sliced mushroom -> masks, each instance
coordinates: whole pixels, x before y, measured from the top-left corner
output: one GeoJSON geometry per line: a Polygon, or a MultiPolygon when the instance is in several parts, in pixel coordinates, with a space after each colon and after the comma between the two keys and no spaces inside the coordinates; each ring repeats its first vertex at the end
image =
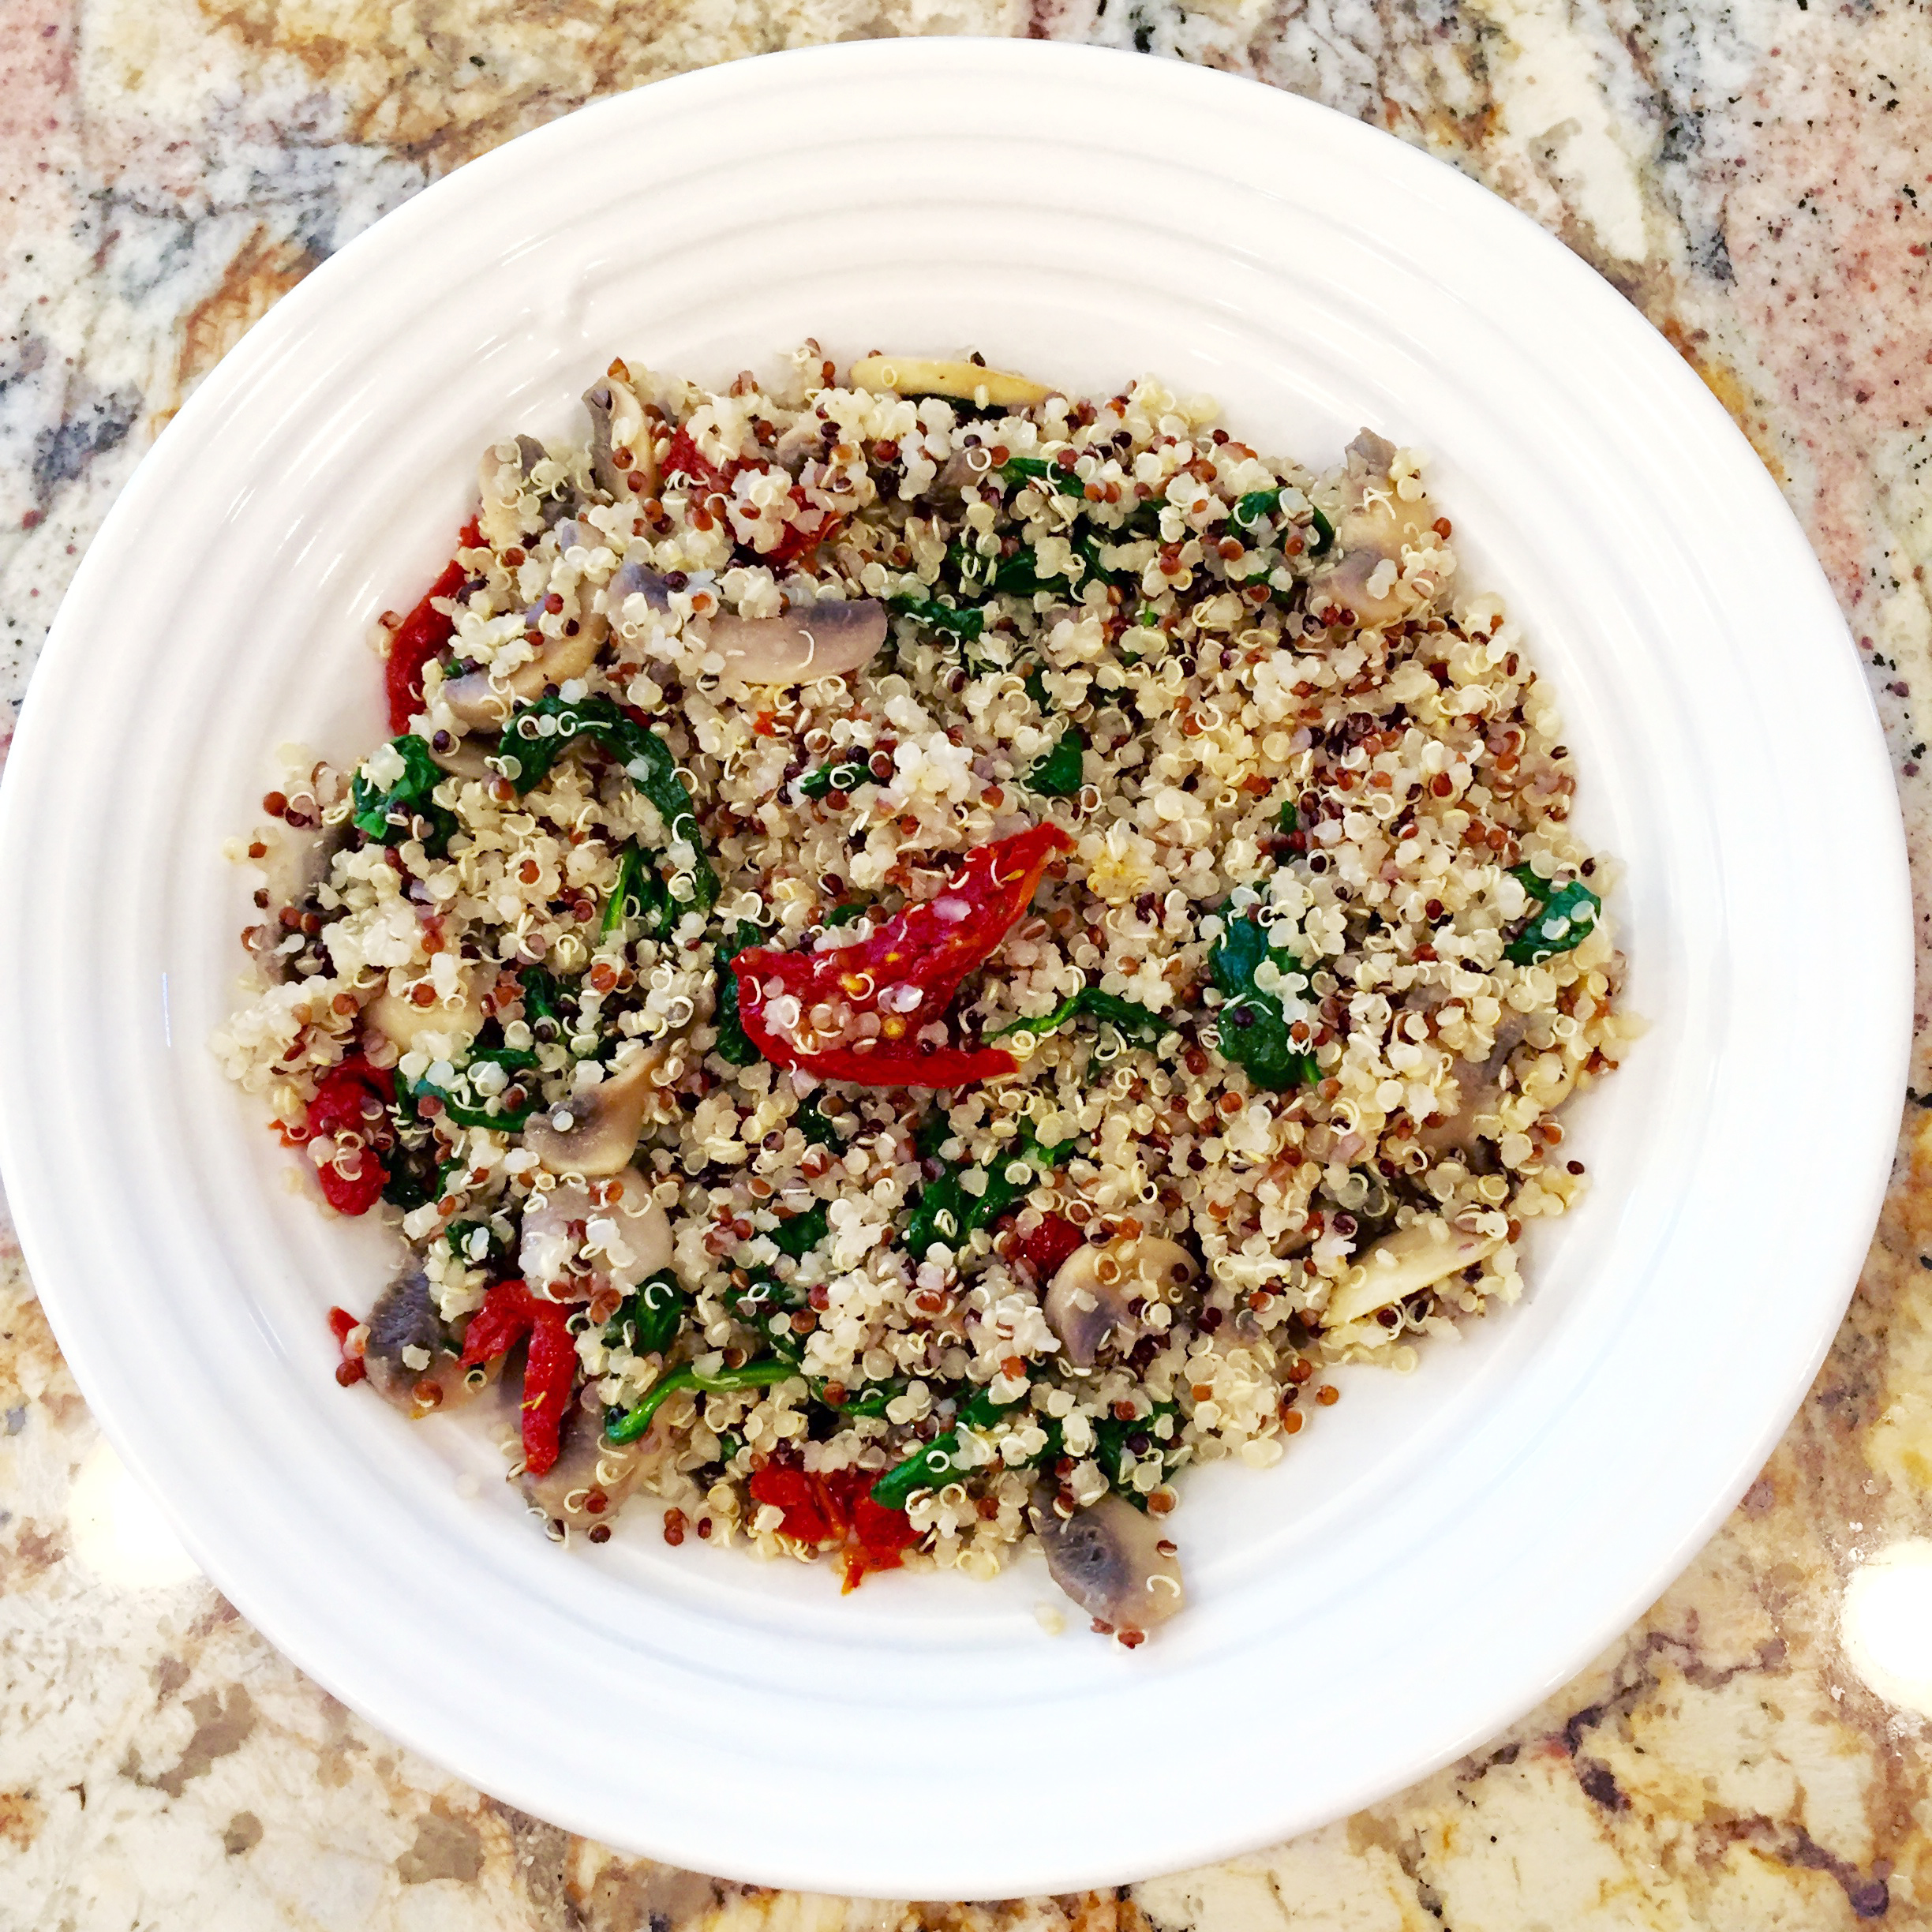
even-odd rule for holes
{"type": "Polygon", "coordinates": [[[709,645],[725,658],[727,669],[749,683],[789,684],[850,674],[867,663],[885,639],[887,627],[886,608],[874,599],[847,601],[829,600],[769,617],[749,618],[725,613],[710,620],[709,645]]]}
{"type": "Polygon", "coordinates": [[[419,1269],[412,1269],[398,1277],[382,1294],[369,1312],[364,1366],[369,1384],[384,1399],[416,1416],[433,1407],[460,1403],[475,1392],[451,1347],[425,1275],[419,1269]],[[440,1394],[428,1402],[417,1401],[415,1391],[425,1383],[433,1383],[440,1394]]]}
{"type": "Polygon", "coordinates": [[[1398,1302],[1486,1258],[1503,1245],[1503,1236],[1475,1234],[1453,1226],[1439,1216],[1428,1216],[1380,1239],[1362,1252],[1359,1264],[1332,1294],[1324,1319],[1330,1331],[1398,1302]]]}
{"type": "Polygon", "coordinates": [[[1427,606],[1445,584],[1454,561],[1433,526],[1438,513],[1425,493],[1410,502],[1397,495],[1389,474],[1397,451],[1387,440],[1365,429],[1350,446],[1340,515],[1335,526],[1335,552],[1312,576],[1308,602],[1312,610],[1331,605],[1347,608],[1365,625],[1382,625],[1411,615],[1427,606]]]}
{"type": "Polygon", "coordinates": [[[534,657],[503,677],[481,668],[444,684],[440,695],[452,714],[468,729],[501,731],[518,703],[535,701],[547,688],[583,676],[591,668],[608,633],[607,620],[594,614],[582,620],[576,635],[546,637],[534,657]]]}
{"type": "Polygon", "coordinates": [[[517,436],[513,443],[486,447],[479,466],[481,504],[478,522],[482,536],[492,549],[500,551],[518,543],[526,533],[522,502],[534,468],[548,455],[542,444],[527,435],[517,436]]]}
{"type": "Polygon", "coordinates": [[[433,1035],[455,1041],[472,1039],[481,1029],[485,1017],[468,975],[459,975],[459,997],[453,1001],[440,999],[426,1005],[419,1005],[408,995],[384,990],[364,1009],[364,1019],[373,1024],[402,1052],[410,1051],[433,1035]]]}
{"type": "Polygon", "coordinates": [[[437,748],[433,737],[430,741],[430,755],[443,770],[457,777],[480,781],[492,777],[488,762],[489,752],[485,744],[476,739],[455,739],[444,748],[437,748]]]}
{"type": "Polygon", "coordinates": [[[328,879],[333,858],[349,841],[350,827],[346,824],[323,828],[307,835],[294,830],[273,833],[260,867],[265,877],[270,917],[248,931],[244,941],[268,980],[278,984],[289,979],[293,954],[301,949],[299,942],[285,952],[280,949],[291,936],[278,916],[285,908],[305,912],[315,909],[316,891],[328,879]]]}
{"type": "Polygon", "coordinates": [[[853,387],[875,392],[886,391],[904,395],[937,395],[965,400],[982,406],[1027,407],[1043,402],[1057,391],[1022,376],[989,369],[970,361],[897,356],[874,356],[862,359],[853,365],[850,376],[853,387]]]}
{"type": "Polygon", "coordinates": [[[601,1275],[619,1291],[627,1294],[649,1276],[671,1266],[673,1249],[668,1220],[636,1169],[626,1168],[601,1190],[619,1189],[614,1198],[596,1202],[586,1184],[570,1181],[531,1198],[522,1215],[518,1264],[526,1282],[547,1290],[578,1289],[590,1273],[601,1275]]]}
{"type": "Polygon", "coordinates": [[[1042,1304],[1045,1320],[1061,1342],[1066,1361],[1077,1368],[1090,1368],[1110,1335],[1118,1347],[1130,1347],[1142,1332],[1129,1309],[1132,1301],[1159,1299],[1168,1285],[1182,1285],[1194,1277],[1195,1263],[1185,1249],[1163,1237],[1144,1237],[1132,1242],[1116,1241],[1101,1249],[1086,1245],[1071,1253],[1054,1273],[1042,1304]],[[1113,1260],[1117,1278],[1110,1282],[1102,1278],[1103,1257],[1113,1260]]]}
{"type": "Polygon", "coordinates": [[[623,365],[614,365],[612,372],[585,392],[582,399],[592,424],[591,457],[593,473],[598,485],[619,502],[627,501],[633,494],[654,495],[656,479],[655,440],[646,432],[642,407],[632,389],[617,372],[623,365]],[[621,450],[630,458],[627,466],[616,462],[616,452],[621,450]],[[633,491],[630,478],[642,474],[641,489],[633,491]]]}
{"type": "Polygon", "coordinates": [[[1089,1615],[1114,1626],[1117,1631],[1144,1634],[1173,1616],[1184,1604],[1181,1574],[1171,1544],[1166,1546],[1160,1522],[1136,1510],[1118,1494],[1110,1493],[1064,1520],[1050,1503],[1039,1502],[1034,1510],[1034,1523],[1052,1578],[1073,1601],[1089,1615]]]}
{"type": "Polygon", "coordinates": [[[1514,1051],[1527,1031],[1528,1017],[1512,1012],[1506,1015],[1496,1030],[1492,1052],[1481,1065],[1459,1058],[1454,1065],[1460,1101],[1455,1114],[1421,1128],[1417,1136],[1417,1144],[1432,1156],[1453,1151],[1471,1152],[1477,1134],[1477,1122],[1482,1117],[1493,1114],[1504,1093],[1501,1078],[1514,1051]]]}
{"type": "Polygon", "coordinates": [[[668,1059],[671,1042],[662,1040],[653,1043],[596,1085],[573,1094],[547,1112],[534,1115],[523,1131],[522,1142],[551,1172],[597,1177],[613,1174],[628,1166],[654,1094],[653,1078],[668,1059]]]}
{"type": "Polygon", "coordinates": [[[548,1520],[581,1531],[610,1519],[636,1481],[643,1458],[640,1444],[616,1446],[605,1440],[601,1424],[578,1403],[572,1403],[562,1421],[558,1460],[543,1477],[534,1477],[526,1471],[519,1481],[526,1501],[548,1520]]]}

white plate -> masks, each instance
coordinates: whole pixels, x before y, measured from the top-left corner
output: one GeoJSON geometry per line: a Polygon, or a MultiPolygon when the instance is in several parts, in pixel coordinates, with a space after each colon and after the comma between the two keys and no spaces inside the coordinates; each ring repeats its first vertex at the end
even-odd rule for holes
{"type": "Polygon", "coordinates": [[[1665,1586],[1758,1469],[1810,1380],[1843,1307],[1875,1216],[1903,1076],[1910,988],[1906,872],[1893,790],[1862,676],[1819,572],[1765,474],[1711,397],[1634,312],[1549,238],[1444,166],[1302,99],[1174,64],[1063,45],[898,40],[792,53],[688,76],[582,111],[469,165],[387,219],[297,288],[210,376],[130,483],[80,571],[35,681],[0,806],[4,1162],[28,1257],[66,1354],[103,1423],[223,1590],[302,1668],[389,1733],[511,1803],[627,1848],[773,1885],[942,1898],[1058,1891],[1212,1859],[1329,1820],[1470,1749],[1561,1683],[1665,1586]],[[1651,1033],[1578,1127],[1595,1195],[1536,1245],[1532,1296],[1402,1381],[1365,1371],[1269,1476],[1217,1468],[1190,1478],[1179,1526],[1193,1604],[1142,1651],[1041,1631],[1037,1561],[990,1586],[887,1575],[842,1601],[829,1572],[661,1542],[646,1507],[602,1550],[553,1548],[496,1482],[465,1501],[456,1481],[492,1455],[459,1421],[414,1425],[332,1382],[328,1304],[367,1305],[388,1266],[373,1230],[323,1221],[204,1043],[230,1000],[245,892],[217,847],[249,823],[283,739],[350,754],[381,731],[368,620],[411,601],[446,558],[485,438],[573,425],[575,396],[614,351],[718,380],[811,333],[842,359],[874,346],[957,349],[1103,392],[1142,370],[1219,395],[1241,433],[1321,464],[1362,421],[1427,451],[1476,579],[1507,592],[1567,709],[1589,833],[1628,863],[1616,906],[1651,1033]]]}

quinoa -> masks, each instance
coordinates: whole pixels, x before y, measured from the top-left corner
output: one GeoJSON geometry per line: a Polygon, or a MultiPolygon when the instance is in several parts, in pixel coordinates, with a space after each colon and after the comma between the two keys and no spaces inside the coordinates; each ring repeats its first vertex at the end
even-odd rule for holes
{"type": "Polygon", "coordinates": [[[1605,862],[1569,829],[1576,778],[1554,703],[1498,597],[1466,590],[1417,455],[1365,431],[1326,474],[1261,455],[1153,379],[1084,401],[978,365],[867,357],[846,378],[809,342],[769,381],[743,374],[722,394],[616,362],[588,394],[590,439],[555,449],[520,436],[484,453],[479,511],[429,597],[377,627],[395,736],[343,769],[290,747],[265,821],[234,855],[263,868],[248,997],[213,1043],[335,1211],[394,1220],[411,1260],[365,1320],[335,1311],[343,1367],[414,1415],[481,1398],[497,1410],[511,1470],[552,1537],[603,1540],[627,1494],[660,1499],[665,1531],[844,1566],[848,1586],[885,1567],[994,1574],[1031,1538],[1095,1626],[1134,1644],[1181,1600],[1172,1519],[1189,1465],[1230,1457],[1266,1469],[1337,1395],[1339,1364],[1414,1367],[1417,1342],[1518,1297],[1523,1225],[1565,1211],[1586,1184],[1557,1114],[1624,1050],[1605,862]],[[965,945],[956,984],[918,961],[965,945]]]}

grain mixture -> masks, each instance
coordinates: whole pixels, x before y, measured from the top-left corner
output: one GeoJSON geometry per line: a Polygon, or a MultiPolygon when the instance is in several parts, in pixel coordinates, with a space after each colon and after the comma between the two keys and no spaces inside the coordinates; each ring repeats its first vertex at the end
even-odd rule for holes
{"type": "Polygon", "coordinates": [[[661,1499],[664,1530],[841,1563],[848,1586],[885,1567],[994,1572],[1029,1537],[1095,1624],[1133,1645],[1182,1601],[1173,1517],[1187,1464],[1231,1456],[1265,1469],[1335,1395],[1334,1364],[1414,1365],[1415,1341],[1517,1297],[1522,1224],[1563,1211],[1584,1184],[1556,1112],[1622,1050],[1603,864],[1568,829],[1574,780],[1555,708],[1497,598],[1466,592],[1414,455],[1365,431],[1328,475],[1257,453],[1153,380],[1084,401],[980,365],[872,356],[838,373],[811,343],[773,380],[713,392],[616,362],[587,395],[587,441],[504,440],[484,454],[479,511],[423,603],[379,632],[394,737],[343,771],[299,754],[242,855],[264,868],[249,997],[215,1043],[338,1212],[386,1211],[412,1258],[365,1320],[335,1311],[342,1367],[416,1416],[496,1392],[506,1454],[551,1535],[601,1542],[627,1492],[661,1499]]]}

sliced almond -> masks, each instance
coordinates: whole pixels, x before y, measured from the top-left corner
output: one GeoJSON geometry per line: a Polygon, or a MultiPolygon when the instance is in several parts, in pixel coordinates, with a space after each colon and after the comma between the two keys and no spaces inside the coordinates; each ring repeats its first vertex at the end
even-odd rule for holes
{"type": "Polygon", "coordinates": [[[1455,1227],[1438,1216],[1429,1216],[1380,1238],[1363,1252],[1360,1264],[1332,1293],[1323,1320],[1331,1330],[1395,1304],[1486,1258],[1503,1245],[1502,1236],[1475,1234],[1455,1227]]]}
{"type": "Polygon", "coordinates": [[[969,361],[900,356],[874,356],[854,364],[850,375],[853,387],[874,392],[890,392],[904,395],[938,395],[970,401],[981,406],[1027,407],[1042,402],[1057,391],[1022,376],[986,368],[969,361]]]}

